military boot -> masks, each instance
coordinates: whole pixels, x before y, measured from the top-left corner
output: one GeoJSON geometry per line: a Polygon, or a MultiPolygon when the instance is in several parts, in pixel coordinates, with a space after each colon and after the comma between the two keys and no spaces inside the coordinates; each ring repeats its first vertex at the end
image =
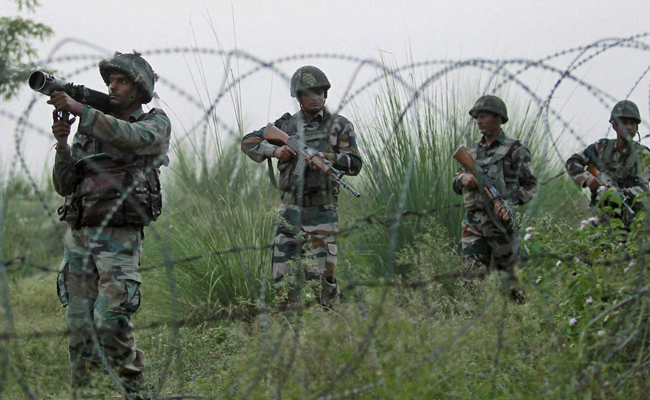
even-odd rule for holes
{"type": "Polygon", "coordinates": [[[88,362],[84,360],[84,361],[75,362],[72,366],[70,378],[70,382],[74,398],[79,398],[86,397],[86,394],[90,393],[91,380],[89,371],[88,362]]]}
{"type": "Polygon", "coordinates": [[[502,281],[502,292],[507,298],[513,302],[518,305],[522,305],[526,303],[526,297],[524,289],[519,281],[516,276],[511,274],[502,281]]]}
{"type": "Polygon", "coordinates": [[[318,301],[323,309],[328,310],[332,309],[335,302],[340,301],[341,297],[340,289],[339,289],[336,278],[332,277],[323,277],[321,280],[321,287],[320,296],[318,296],[318,301]]]}
{"type": "Polygon", "coordinates": [[[147,384],[144,373],[140,373],[134,377],[127,379],[123,378],[122,383],[123,386],[128,395],[124,399],[143,400],[150,400],[154,399],[152,392],[154,391],[151,385],[147,384]]]}

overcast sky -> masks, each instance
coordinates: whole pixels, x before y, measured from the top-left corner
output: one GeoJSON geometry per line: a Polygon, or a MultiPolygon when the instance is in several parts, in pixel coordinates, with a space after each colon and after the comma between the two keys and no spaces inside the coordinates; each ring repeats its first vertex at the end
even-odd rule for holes
{"type": "MultiPolygon", "coordinates": [[[[163,102],[156,103],[171,115],[176,138],[182,137],[190,127],[200,123],[204,112],[168,84],[178,85],[208,106],[221,91],[224,77],[224,57],[180,51],[165,53],[157,51],[197,46],[209,50],[239,50],[264,61],[304,54],[333,54],[373,60],[387,59],[393,66],[435,60],[463,60],[482,58],[493,60],[538,59],[570,48],[587,45],[604,38],[627,37],[649,31],[650,6],[647,1],[531,0],[467,1],[373,0],[337,0],[309,2],[295,0],[275,1],[118,0],[102,1],[42,0],[35,13],[19,12],[13,1],[0,0],[1,15],[22,15],[51,26],[56,36],[38,46],[41,59],[50,56],[65,58],[50,65],[72,82],[100,90],[106,90],[95,66],[100,59],[110,57],[113,51],[141,50],[162,78],[156,89],[163,102]]],[[[217,114],[226,125],[235,126],[235,110],[241,112],[245,129],[252,130],[288,111],[295,111],[296,103],[288,96],[288,83],[272,71],[264,70],[244,79],[237,99],[227,95],[217,108],[217,114]]],[[[650,53],[634,48],[623,48],[610,51],[591,60],[575,72],[576,76],[616,99],[625,98],[650,65],[650,53]]],[[[587,91],[574,84],[562,85],[551,105],[589,142],[608,133],[609,104],[603,104],[587,91]]],[[[279,71],[289,77],[299,65],[316,64],[327,73],[333,85],[328,102],[330,108],[337,108],[351,81],[353,91],[378,73],[374,67],[365,67],[356,81],[352,81],[357,63],[347,60],[310,57],[276,64],[279,71]]],[[[46,136],[52,121],[43,96],[28,116],[36,128],[29,129],[20,141],[30,167],[40,172],[54,142],[46,136]]],[[[0,113],[0,126],[3,143],[0,162],[6,170],[15,153],[15,120],[0,113]]],[[[558,76],[547,71],[536,70],[521,77],[540,97],[545,98],[558,76]]],[[[650,77],[645,76],[630,96],[641,108],[643,118],[649,119],[648,96],[650,77]]],[[[0,104],[2,111],[14,115],[22,115],[33,94],[26,86],[16,101],[0,104]]],[[[240,55],[232,64],[235,77],[251,72],[257,65],[240,55]]],[[[467,70],[470,97],[480,92],[474,72],[467,70]]],[[[569,66],[575,55],[553,59],[552,65],[563,70],[569,66]]],[[[418,70],[420,78],[435,73],[440,68],[432,66],[418,70]]],[[[524,93],[509,92],[514,99],[528,101],[524,93]]],[[[648,129],[642,126],[641,135],[648,134],[648,129]]],[[[342,114],[352,113],[345,105],[342,114]]]]}

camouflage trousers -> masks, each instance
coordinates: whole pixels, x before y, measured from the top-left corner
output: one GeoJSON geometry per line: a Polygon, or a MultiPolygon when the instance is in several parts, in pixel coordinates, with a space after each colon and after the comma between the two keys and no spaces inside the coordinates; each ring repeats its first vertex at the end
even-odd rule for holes
{"type": "Polygon", "coordinates": [[[130,320],[131,315],[136,312],[140,305],[140,287],[141,279],[138,272],[141,250],[141,227],[107,227],[101,230],[89,227],[77,229],[68,228],[64,240],[64,257],[57,280],[58,294],[63,306],[67,307],[66,318],[67,328],[69,332],[69,353],[71,369],[71,380],[73,387],[86,386],[89,382],[88,372],[92,369],[101,367],[101,357],[102,351],[115,373],[126,382],[137,382],[140,378],[145,365],[145,354],[137,349],[133,326],[130,320]],[[96,346],[95,337],[100,348],[96,346]]]}
{"type": "Polygon", "coordinates": [[[339,289],[336,283],[335,270],[337,259],[337,247],[334,235],[338,230],[338,221],[337,206],[333,204],[328,205],[301,207],[290,204],[281,204],[279,211],[279,220],[273,245],[273,277],[276,287],[280,287],[285,275],[296,275],[296,270],[302,269],[306,280],[321,280],[321,291],[320,300],[326,303],[339,297],[339,289]]]}
{"type": "Polygon", "coordinates": [[[461,243],[463,260],[465,271],[468,275],[486,275],[492,259],[496,268],[510,274],[514,273],[514,267],[518,260],[519,249],[520,245],[519,229],[517,227],[512,233],[505,234],[495,225],[487,212],[481,210],[467,211],[462,227],[461,243]]]}

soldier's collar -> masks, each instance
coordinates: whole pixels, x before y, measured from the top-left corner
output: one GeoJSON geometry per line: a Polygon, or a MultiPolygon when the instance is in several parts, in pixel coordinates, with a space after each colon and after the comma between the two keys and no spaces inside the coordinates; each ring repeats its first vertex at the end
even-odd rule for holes
{"type": "Polygon", "coordinates": [[[506,140],[506,136],[503,130],[501,130],[496,140],[501,144],[504,144],[506,140]]]}
{"type": "MultiPolygon", "coordinates": [[[[495,140],[495,142],[499,142],[500,145],[504,144],[506,140],[506,136],[503,130],[501,130],[499,134],[495,140]]],[[[479,143],[484,146],[486,145],[486,140],[484,136],[481,136],[479,143]]]]}
{"type": "MultiPolygon", "coordinates": [[[[313,121],[317,120],[318,117],[320,117],[320,120],[325,120],[326,118],[329,114],[324,106],[311,120],[310,122],[313,121]]],[[[303,121],[307,122],[307,119],[304,113],[304,110],[301,109],[300,111],[303,121]]]]}
{"type": "Polygon", "coordinates": [[[129,122],[134,122],[138,121],[140,117],[144,114],[142,107],[140,107],[137,109],[131,114],[129,118],[129,122]]]}

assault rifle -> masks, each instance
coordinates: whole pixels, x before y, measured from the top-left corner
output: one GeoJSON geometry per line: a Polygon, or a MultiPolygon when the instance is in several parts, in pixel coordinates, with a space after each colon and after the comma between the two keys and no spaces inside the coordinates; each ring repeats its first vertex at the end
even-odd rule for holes
{"type": "Polygon", "coordinates": [[[502,201],[502,196],[497,190],[492,180],[487,176],[469,153],[464,145],[461,145],[458,150],[454,153],[453,158],[472,171],[472,173],[477,177],[477,169],[481,169],[485,191],[489,199],[493,202],[494,210],[498,217],[508,225],[511,227],[515,225],[516,217],[508,205],[502,201]]]}
{"type": "Polygon", "coordinates": [[[593,164],[589,164],[587,171],[595,177],[599,182],[602,186],[613,189],[621,195],[622,202],[622,206],[627,210],[632,220],[635,217],[636,213],[634,212],[629,204],[632,199],[625,191],[619,187],[615,180],[608,171],[599,171],[597,167],[593,164]]]}
{"type": "MultiPolygon", "coordinates": [[[[75,100],[105,113],[111,110],[109,95],[89,88],[82,85],[75,85],[53,75],[40,71],[36,71],[30,74],[28,81],[30,88],[44,95],[49,96],[54,92],[61,91],[66,93],[75,100]]],[[[67,119],[68,113],[62,112],[61,118],[67,119]]]]}
{"type": "Polygon", "coordinates": [[[296,152],[298,159],[294,174],[299,175],[304,171],[307,161],[311,161],[314,165],[324,173],[328,174],[340,185],[351,192],[355,196],[359,198],[360,194],[348,184],[342,180],[344,172],[334,168],[331,162],[323,157],[319,152],[309,146],[302,140],[295,136],[290,136],[280,129],[271,123],[269,123],[264,130],[262,138],[270,142],[279,142],[289,147],[296,152]]]}

